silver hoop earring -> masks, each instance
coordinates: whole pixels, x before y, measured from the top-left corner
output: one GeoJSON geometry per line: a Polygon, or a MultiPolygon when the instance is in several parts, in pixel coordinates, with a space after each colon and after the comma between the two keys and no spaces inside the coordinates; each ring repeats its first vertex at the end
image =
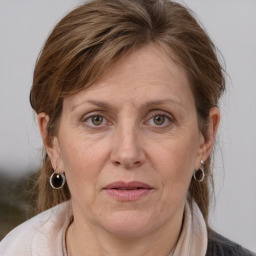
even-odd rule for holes
{"type": "Polygon", "coordinates": [[[50,177],[50,184],[53,189],[59,189],[63,187],[66,181],[66,179],[64,173],[57,173],[54,171],[50,177]]]}
{"type": "Polygon", "coordinates": [[[204,180],[205,176],[204,167],[204,163],[202,159],[201,161],[201,165],[199,170],[194,170],[193,177],[196,181],[201,182],[204,180]]]}

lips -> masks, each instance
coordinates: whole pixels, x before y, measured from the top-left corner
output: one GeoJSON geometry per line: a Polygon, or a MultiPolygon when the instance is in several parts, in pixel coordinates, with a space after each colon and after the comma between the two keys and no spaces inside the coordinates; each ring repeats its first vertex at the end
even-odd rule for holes
{"type": "Polygon", "coordinates": [[[126,183],[126,182],[119,181],[110,184],[103,188],[106,189],[114,189],[125,190],[142,189],[151,189],[153,188],[149,185],[141,182],[135,181],[126,183]]]}
{"type": "Polygon", "coordinates": [[[128,182],[128,183],[122,181],[118,181],[110,184],[104,187],[104,189],[107,193],[110,196],[115,199],[119,201],[134,201],[146,196],[147,195],[153,190],[153,187],[145,183],[137,181],[128,182]]]}

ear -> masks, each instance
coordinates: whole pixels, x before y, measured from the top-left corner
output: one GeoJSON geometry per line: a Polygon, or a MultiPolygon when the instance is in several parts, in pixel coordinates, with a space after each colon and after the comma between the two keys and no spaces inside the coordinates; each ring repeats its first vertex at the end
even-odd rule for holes
{"type": "Polygon", "coordinates": [[[55,171],[60,173],[64,171],[60,170],[61,166],[60,167],[59,163],[61,159],[60,150],[57,136],[54,136],[51,141],[49,141],[48,132],[48,130],[47,129],[50,118],[49,117],[46,113],[40,113],[37,115],[38,123],[42,139],[46,150],[49,157],[51,161],[52,166],[55,171]]]}
{"type": "Polygon", "coordinates": [[[209,121],[206,134],[204,137],[204,140],[200,147],[201,151],[201,160],[206,161],[210,155],[213,148],[215,139],[219,124],[220,120],[220,112],[218,107],[212,107],[209,112],[209,121]]]}

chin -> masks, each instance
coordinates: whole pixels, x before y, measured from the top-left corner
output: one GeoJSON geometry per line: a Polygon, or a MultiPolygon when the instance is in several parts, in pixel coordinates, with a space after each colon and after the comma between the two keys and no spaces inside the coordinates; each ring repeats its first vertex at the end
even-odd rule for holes
{"type": "Polygon", "coordinates": [[[133,238],[142,236],[150,232],[155,221],[151,220],[150,216],[147,215],[137,211],[119,211],[121,212],[113,213],[109,218],[105,219],[106,225],[104,225],[106,230],[111,233],[117,236],[122,237],[128,237],[133,238]]]}

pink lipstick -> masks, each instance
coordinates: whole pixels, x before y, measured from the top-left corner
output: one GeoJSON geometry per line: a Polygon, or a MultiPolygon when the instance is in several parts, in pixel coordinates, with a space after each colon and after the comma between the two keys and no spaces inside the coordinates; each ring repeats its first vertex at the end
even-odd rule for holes
{"type": "Polygon", "coordinates": [[[134,201],[139,199],[145,196],[150,193],[153,189],[150,185],[137,181],[128,182],[128,183],[122,181],[118,181],[110,184],[105,187],[104,188],[104,189],[107,193],[109,195],[113,198],[119,201],[134,201]]]}

